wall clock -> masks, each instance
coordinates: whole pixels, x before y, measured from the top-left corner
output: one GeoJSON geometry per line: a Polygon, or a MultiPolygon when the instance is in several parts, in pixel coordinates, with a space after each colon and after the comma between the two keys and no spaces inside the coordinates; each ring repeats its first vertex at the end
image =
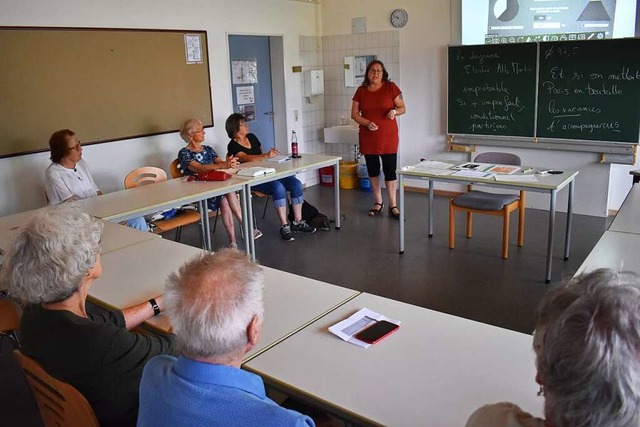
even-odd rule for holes
{"type": "Polygon", "coordinates": [[[392,25],[396,28],[401,28],[405,26],[408,20],[408,14],[406,10],[402,9],[394,9],[390,16],[390,21],[392,25]]]}

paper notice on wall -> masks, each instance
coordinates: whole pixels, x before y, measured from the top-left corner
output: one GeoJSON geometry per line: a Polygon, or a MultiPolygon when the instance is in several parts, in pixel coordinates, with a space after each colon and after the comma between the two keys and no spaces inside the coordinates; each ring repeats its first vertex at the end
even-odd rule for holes
{"type": "Polygon", "coordinates": [[[185,43],[185,47],[186,59],[187,64],[203,63],[201,40],[200,35],[196,34],[184,34],[185,43]]]}
{"type": "Polygon", "coordinates": [[[257,59],[233,59],[232,62],[232,84],[254,84],[258,82],[257,71],[257,59]]]}
{"type": "Polygon", "coordinates": [[[255,104],[254,87],[252,86],[237,86],[236,89],[236,95],[237,105],[255,104]]]}

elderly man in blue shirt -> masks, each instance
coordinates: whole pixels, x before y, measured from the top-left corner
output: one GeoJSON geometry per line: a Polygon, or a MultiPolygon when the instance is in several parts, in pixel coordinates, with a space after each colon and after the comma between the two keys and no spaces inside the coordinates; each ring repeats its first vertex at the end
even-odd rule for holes
{"type": "Polygon", "coordinates": [[[314,426],[314,422],[307,416],[281,407],[267,397],[262,379],[258,376],[240,369],[243,357],[258,342],[263,318],[263,273],[260,267],[249,260],[245,254],[233,249],[224,249],[216,253],[203,254],[189,261],[168,278],[165,300],[166,309],[177,337],[178,344],[184,354],[180,357],[162,356],[152,359],[145,367],[140,387],[139,427],[186,426],[314,426]]]}

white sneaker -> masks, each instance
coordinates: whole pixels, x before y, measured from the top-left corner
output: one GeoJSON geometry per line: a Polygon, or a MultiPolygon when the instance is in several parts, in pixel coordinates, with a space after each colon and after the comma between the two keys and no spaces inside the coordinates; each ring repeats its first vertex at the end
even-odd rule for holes
{"type": "Polygon", "coordinates": [[[260,230],[256,228],[253,232],[253,236],[254,240],[256,240],[263,236],[263,234],[260,230]]]}

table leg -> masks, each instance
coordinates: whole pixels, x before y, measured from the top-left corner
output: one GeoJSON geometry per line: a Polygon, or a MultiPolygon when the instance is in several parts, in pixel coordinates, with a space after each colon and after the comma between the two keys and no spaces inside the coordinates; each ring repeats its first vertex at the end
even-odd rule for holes
{"type": "Polygon", "coordinates": [[[201,200],[197,202],[198,208],[201,218],[199,226],[200,226],[200,233],[202,241],[202,248],[205,250],[209,250],[207,246],[206,232],[205,227],[206,205],[206,201],[201,200]]]}
{"type": "Polygon", "coordinates": [[[431,238],[433,237],[433,207],[434,185],[434,181],[429,179],[428,205],[428,237],[431,238]]]}
{"type": "Polygon", "coordinates": [[[403,175],[399,173],[398,177],[399,195],[399,208],[400,212],[399,225],[399,253],[402,254],[404,253],[405,224],[405,205],[404,182],[403,175]]]}
{"type": "Polygon", "coordinates": [[[254,226],[252,201],[251,188],[249,184],[247,184],[244,189],[246,205],[248,226],[247,228],[247,232],[249,243],[249,253],[253,261],[257,260],[256,259],[255,241],[253,238],[253,232],[254,226]]]}
{"type": "Polygon", "coordinates": [[[203,204],[204,220],[204,224],[206,244],[207,250],[213,252],[211,237],[210,220],[210,219],[207,207],[207,201],[205,200],[202,202],[203,204]]]}
{"type": "Polygon", "coordinates": [[[341,215],[340,210],[340,202],[339,179],[339,162],[336,162],[334,166],[334,200],[335,222],[335,230],[339,230],[341,225],[340,218],[341,215]]]}
{"type": "Polygon", "coordinates": [[[245,234],[244,243],[244,248],[246,253],[250,255],[250,242],[253,241],[253,222],[248,214],[247,208],[246,193],[246,187],[243,187],[240,191],[240,199],[242,215],[243,221],[242,221],[245,234]]]}
{"type": "Polygon", "coordinates": [[[567,213],[566,232],[565,237],[565,241],[564,260],[569,260],[570,243],[571,235],[570,237],[572,222],[572,210],[574,191],[574,186],[575,180],[572,180],[569,184],[568,194],[567,213]]]}
{"type": "Polygon", "coordinates": [[[550,283],[551,279],[552,254],[553,250],[553,241],[555,221],[556,201],[557,192],[554,189],[550,194],[549,222],[548,231],[547,255],[546,262],[545,283],[550,283]]]}

